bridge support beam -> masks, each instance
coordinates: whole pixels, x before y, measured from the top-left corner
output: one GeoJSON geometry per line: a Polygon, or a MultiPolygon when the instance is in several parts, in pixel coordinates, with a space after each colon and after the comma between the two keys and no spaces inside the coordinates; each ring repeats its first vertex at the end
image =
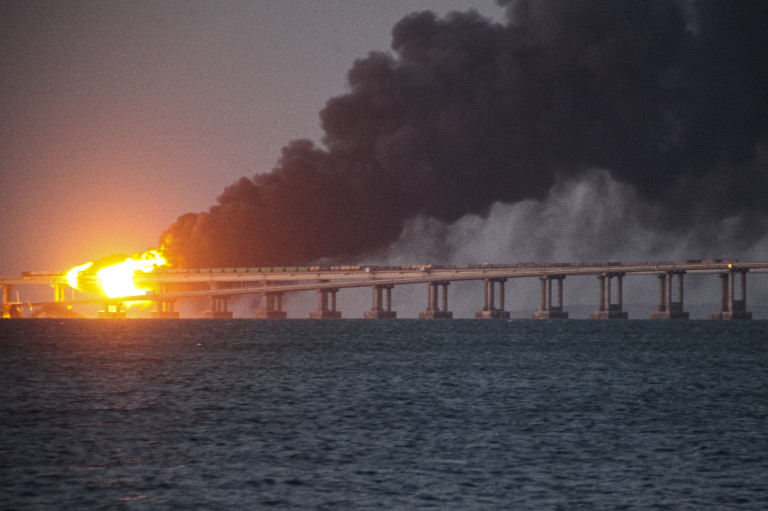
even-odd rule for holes
{"type": "Polygon", "coordinates": [[[120,302],[116,302],[114,303],[109,303],[105,304],[104,310],[98,311],[98,319],[119,319],[126,318],[126,312],[122,309],[124,304],[120,302]]]}
{"type": "Polygon", "coordinates": [[[505,283],[507,279],[503,278],[490,278],[484,280],[484,305],[482,311],[476,312],[474,316],[478,319],[509,319],[510,313],[505,310],[505,283]],[[496,295],[495,291],[497,283],[499,289],[498,296],[498,308],[496,305],[496,295]]]}
{"type": "Polygon", "coordinates": [[[566,275],[545,275],[540,277],[541,283],[541,302],[539,310],[532,314],[533,319],[568,319],[568,312],[563,310],[563,281],[566,275]],[[553,305],[552,282],[557,281],[557,305],[553,305]]]}
{"type": "MultiPolygon", "coordinates": [[[[150,311],[150,318],[155,319],[179,319],[179,312],[174,310],[175,304],[175,300],[157,300],[157,311],[150,311]]],[[[161,294],[168,292],[168,284],[160,284],[158,290],[161,294]]]]}
{"type": "Polygon", "coordinates": [[[315,319],[337,319],[341,318],[341,312],[336,310],[336,295],[340,289],[336,288],[326,288],[324,289],[318,289],[318,310],[310,312],[310,318],[315,319]]]}
{"type": "Polygon", "coordinates": [[[266,319],[287,319],[287,313],[282,310],[283,298],[284,293],[280,292],[269,292],[264,294],[262,300],[262,309],[254,312],[255,318],[266,319]]]}
{"type": "Polygon", "coordinates": [[[721,292],[720,303],[717,311],[712,314],[712,319],[717,320],[746,319],[752,319],[752,313],[746,310],[746,275],[750,269],[747,268],[731,268],[729,272],[720,274],[721,284],[721,292]],[[739,300],[735,299],[735,288],[736,274],[739,274],[741,285],[741,295],[739,300]]]}
{"type": "Polygon", "coordinates": [[[233,313],[228,310],[228,297],[224,296],[212,296],[212,309],[203,312],[201,317],[211,319],[230,319],[233,317],[233,313]]]}
{"type": "Polygon", "coordinates": [[[436,281],[428,283],[428,303],[427,310],[419,313],[419,319],[453,319],[453,313],[448,310],[448,295],[447,290],[450,283],[449,281],[436,281]],[[439,306],[438,295],[438,288],[441,288],[442,304],[443,305],[439,306]]]}
{"type": "Polygon", "coordinates": [[[623,298],[622,279],[625,273],[613,273],[609,272],[598,276],[600,292],[599,305],[599,310],[591,313],[591,319],[628,319],[628,314],[623,309],[623,298]],[[616,291],[617,303],[612,303],[611,296],[612,285],[611,280],[616,277],[616,291]]]}
{"type": "Polygon", "coordinates": [[[689,319],[689,313],[683,310],[683,301],[684,291],[683,276],[686,271],[670,271],[658,275],[660,285],[659,302],[658,310],[651,313],[651,319],[689,319]],[[673,275],[677,275],[678,281],[677,301],[673,301],[673,275]]]}
{"type": "Polygon", "coordinates": [[[372,289],[372,310],[364,312],[364,318],[369,319],[392,319],[396,318],[396,312],[391,310],[391,292],[394,286],[392,285],[375,285],[372,289]]]}

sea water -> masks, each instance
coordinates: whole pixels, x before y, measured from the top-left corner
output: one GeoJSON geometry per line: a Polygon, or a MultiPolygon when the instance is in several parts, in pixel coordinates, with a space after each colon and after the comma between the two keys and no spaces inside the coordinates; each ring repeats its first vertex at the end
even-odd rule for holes
{"type": "Polygon", "coordinates": [[[0,509],[611,509],[768,509],[768,322],[653,321],[299,320],[43,320],[0,320],[0,509]]]}

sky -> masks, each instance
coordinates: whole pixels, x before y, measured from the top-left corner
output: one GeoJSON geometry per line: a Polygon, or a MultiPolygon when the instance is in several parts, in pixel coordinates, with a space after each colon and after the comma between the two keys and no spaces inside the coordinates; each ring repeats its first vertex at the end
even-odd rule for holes
{"type": "Polygon", "coordinates": [[[18,275],[21,271],[64,270],[81,263],[115,253],[133,254],[157,246],[161,232],[184,213],[207,210],[226,187],[242,177],[271,171],[288,141],[304,137],[318,142],[322,135],[318,114],[328,100],[347,91],[346,76],[354,61],[374,50],[389,51],[393,24],[411,12],[430,10],[442,17],[452,10],[474,9],[485,17],[501,21],[505,10],[490,0],[469,0],[177,1],[4,1],[0,2],[0,109],[0,214],[0,275],[18,275]]]}

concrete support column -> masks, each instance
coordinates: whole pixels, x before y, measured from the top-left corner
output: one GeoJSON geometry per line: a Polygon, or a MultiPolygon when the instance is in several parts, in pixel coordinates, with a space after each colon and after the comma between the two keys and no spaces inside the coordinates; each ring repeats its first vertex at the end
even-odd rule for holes
{"type": "Polygon", "coordinates": [[[396,318],[396,312],[391,310],[391,291],[394,286],[392,285],[375,285],[372,289],[372,307],[370,311],[364,311],[364,318],[369,319],[392,319],[396,318]]]}
{"type": "Polygon", "coordinates": [[[212,309],[203,312],[202,317],[212,319],[230,319],[233,317],[233,313],[228,310],[228,297],[224,296],[218,296],[214,295],[211,297],[212,301],[212,309]]]}
{"type": "Polygon", "coordinates": [[[282,310],[283,304],[283,297],[284,293],[280,292],[268,292],[263,294],[261,309],[254,312],[254,317],[261,319],[283,319],[287,318],[287,313],[282,310]]]}
{"type": "MultiPolygon", "coordinates": [[[[727,291],[728,281],[728,273],[723,273],[719,275],[721,285],[720,300],[718,310],[717,312],[723,312],[728,311],[727,291]]],[[[712,318],[715,319],[722,319],[720,318],[712,318]]]]}
{"type": "Polygon", "coordinates": [[[735,281],[733,272],[729,272],[727,275],[728,280],[727,299],[728,300],[727,309],[728,311],[733,312],[734,310],[735,297],[734,296],[734,287],[735,281]]]}
{"type": "MultiPolygon", "coordinates": [[[[175,304],[175,300],[169,300],[157,299],[157,311],[150,311],[150,318],[157,319],[175,319],[179,318],[179,312],[174,311],[175,304]]],[[[158,287],[158,293],[161,295],[168,292],[168,284],[161,283],[158,287]]]]}
{"type": "Polygon", "coordinates": [[[598,276],[601,292],[599,310],[591,313],[591,319],[627,319],[628,315],[623,309],[623,286],[622,281],[624,273],[606,273],[598,276]],[[613,278],[616,278],[616,297],[617,303],[613,304],[611,296],[612,286],[611,282],[613,278]]]}
{"type": "Polygon", "coordinates": [[[746,275],[749,270],[748,268],[730,268],[728,273],[720,274],[721,282],[721,291],[720,304],[717,311],[712,314],[712,319],[752,319],[752,313],[747,311],[746,298],[747,294],[746,287],[746,275]],[[736,300],[736,295],[735,282],[737,273],[740,274],[740,281],[741,287],[740,298],[736,300]]]}
{"type": "Polygon", "coordinates": [[[746,275],[748,271],[748,269],[744,269],[746,270],[740,271],[741,281],[741,300],[746,307],[747,288],[746,285],[747,280],[746,279],[746,275]]]}
{"type": "MultiPolygon", "coordinates": [[[[538,311],[536,311],[532,314],[533,319],[568,319],[568,312],[563,310],[563,281],[566,275],[545,275],[540,277],[541,283],[541,305],[538,311]],[[557,305],[553,305],[552,281],[557,281],[557,305]]],[[[601,304],[604,300],[604,288],[601,284],[601,304]]]]}
{"type": "Polygon", "coordinates": [[[66,301],[66,291],[68,284],[58,283],[53,284],[54,290],[54,302],[61,302],[66,301]]]}
{"type": "MultiPolygon", "coordinates": [[[[212,309],[203,312],[201,317],[212,319],[229,319],[233,317],[232,312],[228,311],[228,297],[224,296],[218,296],[214,294],[211,295],[212,303],[212,309]]],[[[209,285],[212,291],[219,289],[219,284],[213,280],[209,285]]]]}
{"type": "Polygon", "coordinates": [[[434,281],[428,283],[428,299],[427,310],[419,313],[419,317],[422,319],[450,319],[453,317],[453,313],[448,310],[448,296],[447,289],[451,282],[447,281],[434,281]],[[438,288],[442,288],[442,306],[438,302],[438,288]]]}
{"type": "Polygon", "coordinates": [[[495,311],[495,298],[494,294],[495,286],[494,281],[490,279],[485,279],[484,281],[485,297],[483,311],[495,311]]]}
{"type": "Polygon", "coordinates": [[[16,286],[10,285],[2,285],[2,299],[2,304],[6,304],[14,302],[13,295],[14,287],[16,286]]]}
{"type": "Polygon", "coordinates": [[[659,274],[657,276],[659,280],[659,287],[660,291],[659,296],[659,303],[658,307],[657,312],[664,312],[669,309],[667,309],[667,301],[666,297],[667,295],[666,291],[667,285],[667,274],[659,274]]]}
{"type": "Polygon", "coordinates": [[[601,312],[606,310],[605,305],[605,281],[606,277],[603,275],[598,275],[599,285],[599,292],[600,290],[599,299],[599,307],[598,311],[601,312]]]}
{"type": "Polygon", "coordinates": [[[503,278],[490,278],[484,280],[484,306],[482,311],[476,312],[475,317],[479,319],[509,319],[510,315],[508,311],[504,310],[505,306],[505,295],[504,286],[507,279],[503,278]],[[495,289],[497,284],[499,289],[498,294],[498,308],[496,304],[496,293],[495,289]]]}
{"type": "Polygon", "coordinates": [[[9,318],[22,317],[21,315],[20,308],[16,305],[11,305],[14,300],[13,295],[14,285],[2,285],[2,304],[0,307],[0,318],[9,318]]]}
{"type": "Polygon", "coordinates": [[[683,279],[684,271],[669,271],[659,275],[658,276],[660,284],[660,303],[657,311],[651,312],[651,319],[689,319],[689,313],[684,311],[683,302],[683,279]],[[676,302],[673,298],[673,278],[676,273],[678,280],[678,298],[676,302]]]}
{"type": "Polygon", "coordinates": [[[179,312],[174,310],[175,306],[175,300],[157,300],[157,311],[150,311],[150,318],[157,319],[175,319],[179,318],[179,312]]]}
{"type": "Polygon", "coordinates": [[[428,283],[427,311],[432,312],[437,310],[437,286],[432,283],[428,283]]]}
{"type": "Polygon", "coordinates": [[[322,288],[318,290],[318,310],[310,312],[310,318],[315,319],[337,319],[341,318],[341,312],[336,310],[336,295],[340,289],[337,288],[322,288]]]}
{"type": "Polygon", "coordinates": [[[445,283],[441,283],[442,291],[442,305],[441,312],[445,313],[448,309],[448,288],[449,282],[443,282],[445,283]]]}
{"type": "Polygon", "coordinates": [[[124,303],[118,302],[111,303],[105,303],[104,310],[98,311],[98,319],[117,319],[126,318],[126,312],[122,308],[124,303]]]}

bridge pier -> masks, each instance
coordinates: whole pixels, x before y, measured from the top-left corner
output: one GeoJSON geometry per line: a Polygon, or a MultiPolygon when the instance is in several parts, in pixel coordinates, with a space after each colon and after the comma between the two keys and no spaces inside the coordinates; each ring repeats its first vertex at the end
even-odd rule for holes
{"type": "Polygon", "coordinates": [[[115,303],[106,303],[104,309],[105,310],[98,311],[98,319],[119,319],[126,318],[126,311],[122,310],[124,304],[121,302],[117,302],[115,303]]]}
{"type": "Polygon", "coordinates": [[[712,319],[717,320],[746,319],[752,319],[752,313],[746,310],[746,275],[749,270],[748,268],[731,268],[728,273],[723,273],[719,275],[721,282],[721,290],[720,303],[717,311],[712,314],[712,319]],[[741,299],[735,300],[735,273],[740,274],[741,290],[741,299]]]}
{"type": "Polygon", "coordinates": [[[282,301],[284,293],[280,292],[267,292],[269,293],[264,293],[262,301],[262,309],[254,312],[255,318],[266,319],[287,319],[287,312],[282,310],[282,301]]]}
{"type": "Polygon", "coordinates": [[[326,288],[324,289],[318,289],[318,310],[310,312],[310,318],[315,319],[341,319],[341,312],[336,310],[336,295],[340,289],[336,288],[326,288]]]}
{"type": "Polygon", "coordinates": [[[599,289],[600,287],[599,310],[591,313],[591,319],[628,319],[628,313],[622,310],[623,304],[623,298],[622,279],[625,273],[613,273],[609,272],[598,276],[600,282],[599,289]],[[611,298],[611,282],[614,277],[617,281],[616,289],[617,303],[613,304],[611,298]]]}
{"type": "Polygon", "coordinates": [[[683,276],[686,271],[670,271],[658,275],[660,286],[659,303],[658,310],[651,313],[651,319],[689,319],[689,313],[683,310],[683,299],[684,291],[683,276]],[[672,281],[675,274],[678,278],[678,301],[673,301],[673,288],[672,281]]]}
{"type": "Polygon", "coordinates": [[[68,286],[67,284],[59,283],[52,284],[54,291],[54,301],[59,302],[66,301],[66,290],[68,286]]]}
{"type": "Polygon", "coordinates": [[[17,305],[12,304],[13,300],[13,294],[14,286],[9,284],[0,286],[2,289],[2,306],[0,309],[0,318],[15,318],[22,317],[20,309],[17,305]]]}
{"type": "Polygon", "coordinates": [[[450,283],[449,281],[434,281],[428,283],[428,303],[427,310],[419,313],[419,319],[453,319],[453,313],[447,310],[448,306],[447,303],[448,295],[447,290],[450,283]],[[439,307],[438,298],[438,288],[442,288],[442,306],[439,307]]]}
{"type": "MultiPolygon", "coordinates": [[[[150,311],[150,318],[155,319],[179,319],[179,312],[174,310],[175,300],[157,300],[157,311],[150,311]]],[[[167,284],[160,284],[158,289],[161,294],[168,293],[167,284]]]]}
{"type": "Polygon", "coordinates": [[[505,310],[505,283],[507,279],[503,278],[490,278],[484,280],[484,305],[482,311],[476,312],[475,317],[479,319],[509,319],[510,313],[505,310]],[[495,289],[497,282],[499,287],[498,300],[499,304],[498,309],[496,306],[495,289]]]}
{"type": "Polygon", "coordinates": [[[201,317],[211,319],[230,319],[233,317],[233,313],[228,310],[228,297],[224,296],[212,296],[212,309],[203,312],[201,317]]]}
{"type": "Polygon", "coordinates": [[[568,312],[563,310],[563,281],[566,275],[545,275],[540,277],[541,283],[541,302],[539,310],[532,314],[533,319],[568,319],[568,312]],[[552,286],[552,281],[557,281],[557,305],[553,305],[552,286]]]}
{"type": "Polygon", "coordinates": [[[372,289],[372,310],[364,312],[364,318],[369,319],[392,319],[396,318],[396,312],[391,310],[391,292],[394,286],[392,285],[375,285],[372,289]]]}
{"type": "Polygon", "coordinates": [[[157,303],[157,311],[150,311],[150,318],[155,319],[177,319],[180,317],[179,312],[174,310],[175,300],[159,300],[157,303]]]}

